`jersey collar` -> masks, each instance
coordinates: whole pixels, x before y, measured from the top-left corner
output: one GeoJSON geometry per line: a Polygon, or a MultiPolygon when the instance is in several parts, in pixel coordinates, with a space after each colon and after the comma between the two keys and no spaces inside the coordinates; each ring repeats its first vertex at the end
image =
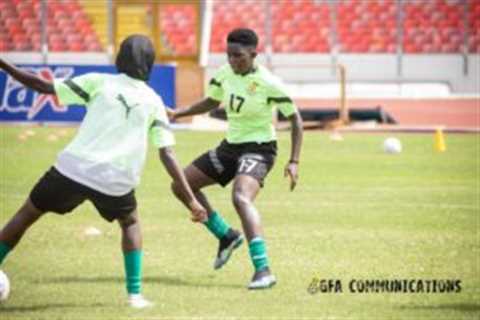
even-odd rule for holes
{"type": "Polygon", "coordinates": [[[241,77],[245,77],[256,73],[258,70],[259,69],[257,64],[254,64],[251,70],[244,74],[238,74],[234,73],[233,69],[230,66],[230,70],[236,75],[241,77]]]}
{"type": "Polygon", "coordinates": [[[121,73],[121,76],[125,79],[130,83],[136,86],[141,86],[145,84],[145,81],[141,80],[131,77],[124,73],[121,73]]]}

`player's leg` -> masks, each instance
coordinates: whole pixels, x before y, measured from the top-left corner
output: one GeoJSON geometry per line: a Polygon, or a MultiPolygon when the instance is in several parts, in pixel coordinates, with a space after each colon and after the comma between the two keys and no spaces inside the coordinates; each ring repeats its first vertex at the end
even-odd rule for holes
{"type": "MultiPolygon", "coordinates": [[[[201,189],[211,185],[219,183],[225,186],[233,177],[235,170],[219,170],[218,165],[224,166],[228,164],[228,160],[221,158],[217,158],[217,148],[202,155],[186,168],[184,172],[188,182],[199,202],[205,207],[208,212],[208,220],[204,223],[206,227],[219,241],[219,245],[214,263],[214,269],[220,269],[229,259],[233,251],[241,245],[243,241],[243,237],[239,231],[231,228],[229,224],[225,221],[218,211],[214,210],[210,204],[207,198],[201,189]],[[219,162],[216,164],[212,162],[212,158],[219,162]],[[223,165],[218,161],[223,160],[223,165]]],[[[186,200],[182,198],[178,185],[172,183],[172,192],[187,206],[186,200]]]]}
{"type": "Polygon", "coordinates": [[[151,306],[153,304],[144,298],[141,292],[142,286],[143,253],[142,246],[142,235],[137,211],[135,210],[130,215],[121,217],[117,219],[121,229],[122,235],[121,244],[124,257],[124,265],[126,277],[126,284],[129,304],[133,307],[138,308],[143,308],[151,306]]]}
{"type": "MultiPolygon", "coordinates": [[[[214,211],[207,198],[201,190],[203,188],[217,183],[216,181],[205,174],[194,165],[191,164],[185,168],[184,171],[185,176],[193,192],[197,199],[207,211],[210,216],[214,211]]],[[[187,208],[188,206],[187,199],[184,199],[179,186],[177,183],[173,182],[171,186],[172,191],[179,201],[180,200],[187,208]]]]}
{"type": "Polygon", "coordinates": [[[100,193],[93,190],[88,190],[88,198],[94,205],[102,217],[106,220],[110,222],[117,220],[121,230],[121,245],[124,261],[124,265],[126,288],[128,296],[128,303],[135,308],[143,308],[151,306],[153,304],[145,299],[142,294],[142,276],[143,262],[142,235],[139,216],[137,210],[137,203],[134,190],[122,196],[111,196],[100,193]]]}
{"type": "Polygon", "coordinates": [[[22,237],[27,229],[34,223],[42,216],[44,212],[38,209],[34,206],[29,197],[22,206],[17,212],[10,220],[0,231],[0,266],[9,252],[15,247],[22,237]]]}
{"type": "Polygon", "coordinates": [[[250,289],[259,289],[268,288],[274,285],[276,282],[275,276],[271,275],[261,221],[260,215],[253,203],[259,191],[263,184],[265,178],[273,166],[276,153],[276,142],[250,146],[245,149],[243,154],[238,161],[238,168],[236,174],[232,191],[232,200],[238,214],[242,222],[243,229],[249,243],[249,251],[255,272],[251,282],[248,287],[250,289]]]}
{"type": "Polygon", "coordinates": [[[232,201],[241,220],[243,229],[249,243],[249,252],[255,272],[248,287],[250,289],[262,289],[272,287],[277,281],[270,271],[268,259],[261,221],[260,215],[254,205],[254,201],[261,187],[260,182],[255,178],[249,175],[237,175],[235,179],[232,194],[232,201]]]}
{"type": "Polygon", "coordinates": [[[60,214],[64,214],[70,212],[77,206],[84,201],[85,198],[77,193],[74,182],[60,174],[53,166],[52,168],[43,175],[32,189],[29,197],[18,211],[4,227],[0,232],[0,265],[6,256],[19,242],[29,227],[35,223],[45,212],[52,212],[60,214]]]}

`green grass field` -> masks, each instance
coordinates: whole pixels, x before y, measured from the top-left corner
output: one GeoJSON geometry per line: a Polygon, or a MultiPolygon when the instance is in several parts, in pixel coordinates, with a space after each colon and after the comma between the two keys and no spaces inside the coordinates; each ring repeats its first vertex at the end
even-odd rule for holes
{"type": "MultiPolygon", "coordinates": [[[[212,265],[218,244],[204,227],[190,222],[187,213],[170,194],[169,181],[152,148],[142,182],[137,192],[144,233],[144,294],[156,304],[151,310],[134,311],[124,306],[123,262],[119,244],[120,235],[116,224],[109,224],[100,219],[90,204],[84,204],[69,216],[47,215],[34,226],[1,267],[9,276],[13,287],[9,301],[0,305],[0,319],[316,319],[478,319],[480,315],[479,228],[480,210],[479,197],[480,135],[447,135],[447,152],[440,154],[433,151],[433,134],[398,134],[404,145],[404,152],[396,156],[384,154],[380,146],[387,134],[344,134],[344,141],[331,141],[326,133],[306,132],[298,189],[292,193],[288,191],[288,181],[282,177],[283,166],[288,158],[289,134],[283,131],[279,134],[280,148],[278,161],[257,201],[264,223],[271,265],[278,280],[278,285],[269,291],[250,292],[246,289],[252,270],[245,244],[235,253],[230,262],[220,271],[213,271],[212,265]],[[461,279],[461,293],[350,293],[347,284],[352,279],[461,279]],[[307,288],[314,277],[342,280],[343,293],[308,293],[307,288]],[[88,226],[102,230],[101,236],[87,236],[83,233],[88,226]]],[[[35,182],[54,161],[56,155],[75,133],[73,129],[33,128],[36,134],[21,142],[17,137],[29,128],[0,127],[0,225],[4,224],[22,203],[35,182]],[[58,141],[47,141],[51,133],[61,133],[58,141]]],[[[216,145],[222,133],[178,132],[176,152],[182,164],[186,164],[203,151],[216,145]]],[[[241,226],[230,202],[230,188],[211,187],[207,192],[212,202],[235,227],[241,226]]]]}

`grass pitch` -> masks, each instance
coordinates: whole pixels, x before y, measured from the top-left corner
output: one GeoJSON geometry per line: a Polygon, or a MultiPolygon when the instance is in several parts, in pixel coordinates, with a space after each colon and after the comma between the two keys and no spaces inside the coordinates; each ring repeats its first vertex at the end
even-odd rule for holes
{"type": "MultiPolygon", "coordinates": [[[[68,216],[46,215],[27,234],[1,267],[10,276],[12,291],[9,300],[0,305],[0,319],[338,319],[479,319],[480,313],[479,162],[480,156],[479,135],[447,135],[447,152],[438,155],[433,149],[433,136],[429,134],[398,134],[404,145],[404,153],[395,156],[384,154],[380,146],[387,134],[345,134],[344,141],[331,141],[326,133],[306,132],[300,169],[301,178],[295,193],[288,192],[288,181],[283,178],[283,166],[288,158],[289,134],[279,133],[279,157],[257,202],[264,224],[271,265],[279,283],[271,291],[251,292],[245,290],[252,273],[246,245],[242,246],[222,270],[214,272],[212,265],[218,242],[200,225],[191,223],[185,210],[170,194],[169,181],[152,148],[142,182],[137,192],[144,235],[144,294],[156,304],[152,309],[137,311],[125,307],[122,257],[119,244],[120,237],[118,225],[103,222],[90,204],[84,204],[68,216]],[[461,279],[461,293],[351,293],[347,288],[351,279],[461,279]],[[341,280],[343,293],[309,293],[307,289],[314,278],[341,280]],[[97,236],[87,236],[84,230],[93,226],[103,232],[97,236]]],[[[55,160],[56,153],[73,137],[75,129],[0,127],[0,225],[4,224],[22,203],[33,185],[55,160]]],[[[202,152],[217,145],[222,133],[178,132],[176,153],[184,166],[202,152]]],[[[235,228],[241,226],[230,202],[230,188],[212,187],[206,191],[214,205],[235,228]]]]}

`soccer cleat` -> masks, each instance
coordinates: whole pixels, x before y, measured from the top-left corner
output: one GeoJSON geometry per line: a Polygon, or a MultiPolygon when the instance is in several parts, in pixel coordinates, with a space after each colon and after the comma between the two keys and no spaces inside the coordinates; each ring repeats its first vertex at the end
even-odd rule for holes
{"type": "Polygon", "coordinates": [[[239,231],[231,229],[230,228],[228,232],[224,237],[220,239],[219,247],[216,258],[214,262],[214,269],[217,270],[227,263],[233,251],[240,246],[243,242],[243,237],[239,231]]]}
{"type": "Polygon", "coordinates": [[[148,308],[153,306],[153,303],[144,298],[143,295],[139,294],[130,294],[128,297],[128,302],[131,307],[138,309],[148,308]]]}
{"type": "Polygon", "coordinates": [[[262,270],[255,273],[248,287],[249,290],[263,289],[267,289],[272,287],[276,284],[276,280],[275,276],[271,274],[269,269],[268,268],[262,270]]]}

